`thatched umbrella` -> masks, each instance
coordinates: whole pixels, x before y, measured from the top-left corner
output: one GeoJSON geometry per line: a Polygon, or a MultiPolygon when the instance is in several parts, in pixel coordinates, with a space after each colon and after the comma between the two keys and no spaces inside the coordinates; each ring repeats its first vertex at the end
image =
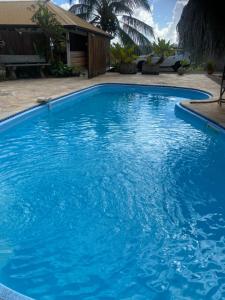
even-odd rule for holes
{"type": "Polygon", "coordinates": [[[225,12],[223,8],[223,0],[189,0],[188,4],[184,8],[182,15],[177,27],[178,29],[180,44],[180,46],[190,52],[196,61],[200,61],[208,59],[213,58],[217,60],[223,58],[225,64],[225,12]]]}

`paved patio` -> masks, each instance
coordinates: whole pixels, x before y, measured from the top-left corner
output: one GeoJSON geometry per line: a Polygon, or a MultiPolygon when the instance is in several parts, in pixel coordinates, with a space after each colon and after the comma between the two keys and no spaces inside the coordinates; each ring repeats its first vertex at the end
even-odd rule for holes
{"type": "MultiPolygon", "coordinates": [[[[165,85],[196,88],[202,89],[213,94],[214,99],[218,99],[219,91],[219,82],[216,76],[209,76],[202,74],[185,74],[184,76],[180,76],[174,73],[163,73],[158,76],[144,75],[139,74],[133,75],[121,75],[117,73],[108,73],[92,79],[71,77],[73,78],[59,78],[37,79],[32,79],[9,81],[0,82],[0,120],[8,117],[18,112],[33,106],[37,104],[37,100],[41,97],[46,98],[54,98],[65,94],[74,91],[100,83],[125,83],[148,84],[165,85]]],[[[225,127],[225,107],[220,108],[218,104],[214,103],[206,104],[192,104],[187,102],[186,106],[212,119],[225,127]]]]}

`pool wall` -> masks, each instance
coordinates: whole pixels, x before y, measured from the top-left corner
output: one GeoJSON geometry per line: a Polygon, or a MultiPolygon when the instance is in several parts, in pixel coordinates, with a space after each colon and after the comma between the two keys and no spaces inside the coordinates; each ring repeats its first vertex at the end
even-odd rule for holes
{"type": "MultiPolygon", "coordinates": [[[[100,87],[106,87],[115,85],[119,85],[124,87],[128,86],[132,86],[155,87],[178,89],[184,89],[188,91],[190,90],[198,92],[205,94],[207,99],[211,97],[211,94],[201,90],[182,87],[178,87],[157,85],[149,85],[129,84],[108,83],[95,85],[75,92],[73,92],[57,98],[53,99],[47,103],[41,104],[34,106],[0,121],[0,133],[26,120],[38,115],[42,113],[47,114],[50,109],[65,103],[65,101],[71,100],[71,96],[81,95],[90,91],[90,92],[100,87]]],[[[186,108],[180,103],[175,105],[175,112],[190,116],[197,122],[202,126],[210,126],[214,127],[216,131],[220,132],[225,133],[225,129],[213,122],[186,108]]],[[[23,295],[1,284],[0,285],[0,300],[32,300],[32,298],[23,295]]]]}
{"type": "MultiPolygon", "coordinates": [[[[207,100],[212,97],[212,94],[202,90],[198,89],[188,88],[184,87],[168,86],[158,85],[154,85],[132,84],[104,83],[102,84],[98,84],[73,92],[67,94],[50,100],[49,102],[43,104],[39,104],[17,113],[2,120],[0,120],[0,133],[5,130],[18,124],[25,120],[40,114],[41,113],[45,113],[47,114],[49,110],[57,105],[65,104],[65,101],[71,100],[72,96],[85,94],[90,91],[90,92],[99,88],[100,87],[104,87],[117,86],[119,85],[124,87],[129,86],[139,86],[153,88],[168,88],[180,90],[193,91],[201,93],[205,95],[207,100]]],[[[189,99],[192,100],[194,99],[189,99]]]]}
{"type": "Polygon", "coordinates": [[[182,116],[190,119],[191,116],[192,122],[193,122],[199,127],[203,130],[206,128],[209,128],[213,130],[218,133],[225,134],[225,128],[224,128],[219,124],[213,121],[190,109],[183,106],[182,103],[177,103],[175,106],[175,113],[176,113],[178,117],[182,117],[182,116]]]}

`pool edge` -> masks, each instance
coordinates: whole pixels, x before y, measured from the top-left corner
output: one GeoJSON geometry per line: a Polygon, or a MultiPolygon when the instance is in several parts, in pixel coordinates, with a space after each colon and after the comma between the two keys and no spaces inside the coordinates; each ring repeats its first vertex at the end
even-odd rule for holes
{"type": "MultiPolygon", "coordinates": [[[[35,105],[0,120],[0,131],[8,128],[8,124],[15,122],[23,121],[26,116],[31,117],[35,114],[35,112],[40,110],[47,109],[49,104],[53,103],[57,103],[59,101],[64,101],[62,100],[71,95],[75,95],[98,87],[110,85],[131,86],[155,87],[161,87],[177,89],[182,89],[196,91],[203,93],[209,96],[209,100],[213,96],[211,93],[200,89],[185,87],[176,86],[151,84],[125,83],[101,83],[99,84],[95,84],[88,87],[77,90],[51,99],[48,103],[40,104],[35,105]]],[[[22,294],[0,283],[0,300],[33,300],[35,299],[22,294]]],[[[190,109],[188,109],[181,104],[183,103],[178,103],[174,105],[183,111],[187,111],[190,114],[194,115],[195,117],[202,118],[206,124],[208,119],[198,114],[190,109]]],[[[216,126],[220,127],[225,133],[225,129],[219,125],[216,126]]],[[[208,120],[209,123],[214,121],[208,120]]],[[[15,123],[11,125],[16,125],[15,123]]]]}
{"type": "Polygon", "coordinates": [[[209,125],[214,128],[219,132],[223,134],[225,134],[225,127],[222,126],[222,125],[215,121],[205,116],[200,113],[195,111],[190,108],[183,105],[181,101],[180,103],[176,103],[175,108],[181,110],[181,111],[186,113],[194,118],[199,120],[202,124],[209,125]]]}
{"type": "Polygon", "coordinates": [[[34,299],[24,295],[12,289],[11,289],[0,283],[0,300],[34,300],[34,299]]]}
{"type": "Polygon", "coordinates": [[[191,90],[203,93],[208,96],[208,99],[212,99],[213,95],[213,94],[207,91],[199,89],[188,87],[177,86],[157,84],[150,84],[128,83],[124,83],[108,82],[106,83],[102,83],[94,84],[84,88],[79,89],[51,99],[49,102],[41,104],[34,105],[25,109],[12,114],[12,115],[7,116],[6,118],[0,119],[0,132],[3,131],[9,127],[10,127],[10,125],[13,121],[17,122],[21,121],[26,118],[30,117],[41,110],[46,109],[48,108],[50,104],[53,104],[58,102],[61,101],[67,97],[88,91],[89,90],[103,86],[111,85],[130,86],[154,87],[171,88],[176,89],[180,89],[191,90]]]}

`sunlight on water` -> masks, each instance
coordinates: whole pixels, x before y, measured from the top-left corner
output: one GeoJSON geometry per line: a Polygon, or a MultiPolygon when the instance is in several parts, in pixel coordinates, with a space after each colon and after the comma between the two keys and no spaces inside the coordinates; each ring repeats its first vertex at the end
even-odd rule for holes
{"type": "Polygon", "coordinates": [[[185,98],[201,99],[207,96],[195,91],[166,88],[128,87],[116,86],[100,87],[79,96],[73,96],[64,104],[52,107],[49,112],[30,119],[2,133],[0,144],[0,270],[0,282],[20,292],[37,299],[46,300],[98,299],[105,300],[119,299],[146,300],[188,299],[193,300],[210,299],[225,299],[225,221],[224,200],[225,144],[222,136],[209,130],[204,130],[190,118],[174,113],[175,104],[185,98]]]}

